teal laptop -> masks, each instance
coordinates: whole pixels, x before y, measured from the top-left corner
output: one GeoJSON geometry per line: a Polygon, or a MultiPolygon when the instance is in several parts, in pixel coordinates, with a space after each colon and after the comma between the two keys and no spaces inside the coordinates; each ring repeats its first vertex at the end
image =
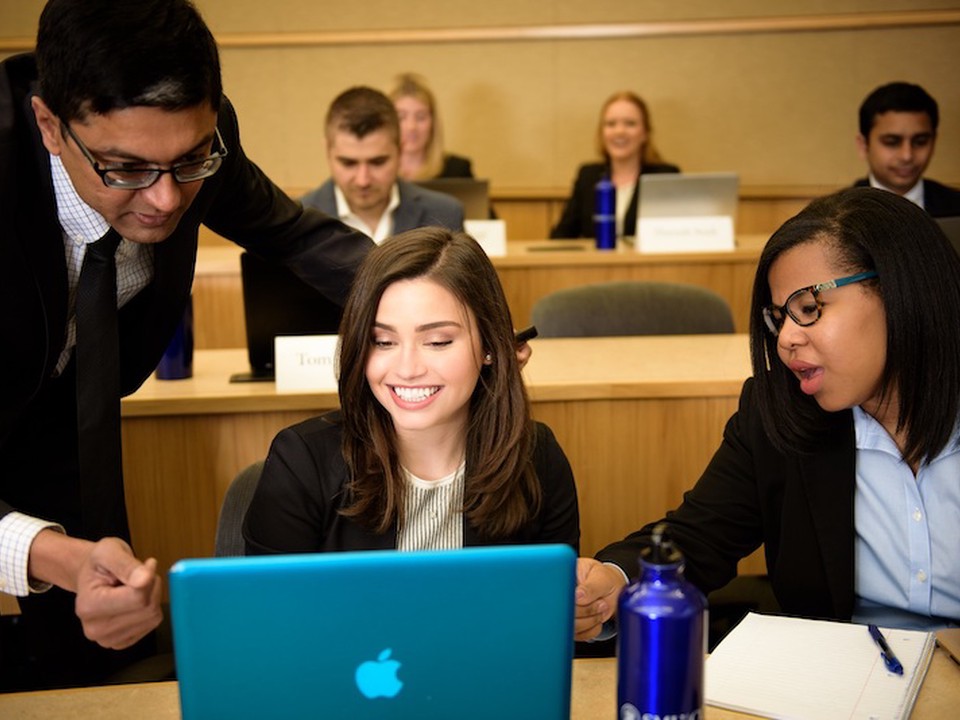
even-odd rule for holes
{"type": "Polygon", "coordinates": [[[169,571],[175,655],[183,719],[379,718],[451,719],[569,718],[576,555],[565,545],[533,545],[406,553],[386,551],[183,560],[169,571]]]}

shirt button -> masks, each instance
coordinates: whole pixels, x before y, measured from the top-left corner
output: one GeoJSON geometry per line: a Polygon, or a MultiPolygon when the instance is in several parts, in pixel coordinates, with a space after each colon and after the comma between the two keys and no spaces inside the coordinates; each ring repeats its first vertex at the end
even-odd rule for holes
{"type": "Polygon", "coordinates": [[[921,583],[925,583],[927,579],[927,573],[923,570],[919,570],[916,574],[917,580],[921,583]]]}
{"type": "Polygon", "coordinates": [[[915,508],[912,515],[914,521],[919,522],[922,520],[922,513],[920,509],[919,508],[915,508]]]}

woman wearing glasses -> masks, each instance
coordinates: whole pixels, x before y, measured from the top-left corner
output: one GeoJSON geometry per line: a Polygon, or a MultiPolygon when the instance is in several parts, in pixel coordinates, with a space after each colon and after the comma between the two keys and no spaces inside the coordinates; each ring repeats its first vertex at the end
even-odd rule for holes
{"type": "MultiPolygon", "coordinates": [[[[916,205],[890,192],[854,188],[816,201],[774,233],[761,256],[754,286],[750,334],[754,377],[745,383],[737,413],[727,422],[722,445],[680,507],[666,517],[671,535],[686,556],[686,576],[706,592],[721,588],[737,574],[737,562],[763,544],[773,591],[784,613],[906,627],[936,627],[960,623],[960,431],[960,260],[934,221],[916,205]]],[[[578,638],[593,637],[613,612],[626,575],[636,575],[636,556],[652,524],[579,563],[578,638]]]]}

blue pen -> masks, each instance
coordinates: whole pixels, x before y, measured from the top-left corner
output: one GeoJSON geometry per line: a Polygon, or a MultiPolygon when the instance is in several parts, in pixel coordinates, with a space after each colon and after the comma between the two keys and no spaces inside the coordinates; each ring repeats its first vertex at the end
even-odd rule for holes
{"type": "Polygon", "coordinates": [[[868,630],[871,636],[880,649],[882,658],[886,667],[889,671],[902,676],[904,671],[902,665],[889,646],[884,636],[876,625],[870,624],[868,630]]]}

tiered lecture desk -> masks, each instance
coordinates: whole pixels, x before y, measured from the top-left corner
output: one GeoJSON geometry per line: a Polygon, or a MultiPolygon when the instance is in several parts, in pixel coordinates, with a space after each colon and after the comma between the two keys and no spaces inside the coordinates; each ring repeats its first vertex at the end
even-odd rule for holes
{"type": "MultiPolygon", "coordinates": [[[[492,258],[505,292],[517,328],[529,325],[530,312],[536,300],[555,290],[596,282],[620,280],[648,280],[689,283],[713,290],[730,304],[738,333],[747,331],[752,284],[760,253],[767,235],[739,236],[736,249],[726,252],[658,254],[638,253],[630,245],[607,251],[596,251],[591,241],[511,241],[505,256],[492,258]]],[[[216,245],[200,245],[193,291],[196,348],[241,348],[246,344],[239,262],[240,248],[222,241],[216,245]]]]}
{"type": "MultiPolygon", "coordinates": [[[[96,718],[100,720],[128,720],[132,718],[149,718],[153,720],[176,720],[180,719],[178,688],[176,681],[149,684],[121,685],[5,695],[0,695],[0,716],[7,720],[46,720],[50,718],[96,718]]],[[[571,720],[605,720],[616,716],[616,660],[611,659],[579,659],[574,661],[571,700],[571,720]]],[[[935,652],[928,672],[911,715],[911,720],[938,720],[953,717],[960,702],[960,667],[939,647],[935,652]]],[[[727,720],[756,718],[752,716],[707,706],[702,720],[727,720]]]]}
{"type": "MultiPolygon", "coordinates": [[[[534,417],[550,425],[570,460],[578,486],[582,531],[581,553],[591,555],[602,546],[658,518],[680,503],[682,492],[692,486],[718,446],[726,419],[735,411],[742,382],[750,374],[747,336],[729,335],[610,338],[544,339],[532,340],[533,354],[524,373],[532,400],[534,417]]],[[[278,394],[273,383],[230,384],[229,374],[248,369],[244,349],[197,351],[193,378],[172,381],[148,380],[138,392],[122,401],[124,473],[133,541],[139,556],[156,556],[163,571],[179,558],[212,555],[219,507],[228,485],[243,467],[266,456],[271,440],[281,428],[339,406],[336,392],[278,394]]],[[[762,558],[759,565],[746,565],[748,571],[762,570],[762,558]]]]}
{"type": "MultiPolygon", "coordinates": [[[[508,188],[496,185],[491,188],[490,198],[498,217],[506,222],[509,239],[534,239],[548,237],[551,230],[560,219],[570,191],[569,186],[558,187],[508,188]]],[[[774,185],[768,186],[740,185],[736,224],[738,232],[747,233],[771,234],[786,220],[796,214],[814,198],[838,190],[840,186],[822,185],[774,185]]],[[[307,189],[291,191],[292,197],[300,197],[307,189]]]]}
{"type": "MultiPolygon", "coordinates": [[[[491,189],[490,201],[508,229],[508,257],[494,261],[501,275],[517,327],[526,326],[533,301],[553,290],[594,281],[633,279],[690,282],[715,290],[731,304],[738,332],[746,332],[751,283],[760,249],[771,233],[814,198],[839,189],[835,186],[810,185],[740,186],[737,215],[738,249],[732,253],[708,253],[683,256],[645,256],[628,250],[619,255],[588,252],[528,251],[532,247],[556,243],[537,239],[547,237],[561,215],[569,193],[569,186],[556,187],[508,188],[497,186],[491,189]]],[[[197,348],[240,348],[245,342],[237,249],[210,231],[202,229],[195,287],[197,348]]],[[[291,197],[298,198],[311,188],[286,188],[291,197]]]]}

